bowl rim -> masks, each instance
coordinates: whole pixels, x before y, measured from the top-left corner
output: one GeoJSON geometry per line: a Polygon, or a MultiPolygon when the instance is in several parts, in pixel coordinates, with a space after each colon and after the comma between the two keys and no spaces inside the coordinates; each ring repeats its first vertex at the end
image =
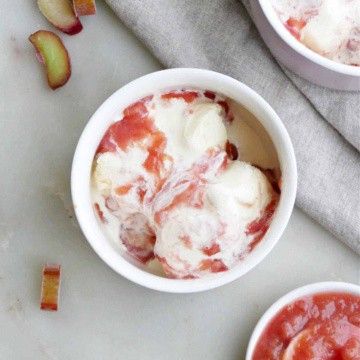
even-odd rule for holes
{"type": "MultiPolygon", "coordinates": [[[[250,270],[264,259],[276,244],[281,236],[289,220],[295,201],[297,182],[297,171],[294,150],[289,136],[282,122],[276,113],[262,97],[242,83],[228,76],[208,70],[188,68],[177,68],[158,71],[141,77],[120,88],[99,106],[83,130],[76,148],[73,161],[71,175],[71,188],[73,204],[78,221],[85,237],[93,249],[107,265],[126,278],[140,285],[155,290],[174,293],[192,293],[212,289],[230,282],[240,277],[250,270]],[[281,164],[281,156],[286,168],[286,188],[285,183],[276,216],[263,240],[262,251],[244,262],[247,266],[236,267],[218,275],[199,279],[185,280],[163,278],[140,269],[129,262],[112,248],[98,224],[91,204],[90,189],[91,166],[95,151],[101,139],[111,122],[104,127],[102,132],[98,135],[101,122],[107,109],[127,97],[133,100],[127,100],[126,106],[139,99],[150,94],[137,89],[142,86],[153,87],[152,92],[169,87],[165,85],[152,85],[158,83],[174,83],[173,88],[186,87],[177,83],[181,81],[188,83],[188,87],[196,87],[195,82],[199,80],[210,84],[216,84],[213,88],[207,86],[208,90],[222,92],[221,87],[235,89],[232,97],[242,97],[242,105],[258,118],[260,113],[268,119],[258,120],[265,126],[271,127],[273,132],[278,136],[278,145],[270,134],[281,164]],[[257,107],[249,109],[243,102],[254,103],[257,107]],[[101,246],[99,239],[106,240],[101,246]],[[284,151],[279,153],[278,148],[279,146],[284,151]],[[97,136],[99,141],[93,140],[97,136]]],[[[125,106],[118,110],[124,110],[125,106]]]]}
{"type": "Polygon", "coordinates": [[[356,76],[360,77],[360,67],[339,63],[325,57],[311,50],[303,44],[295,39],[285,27],[281,21],[276,13],[271,1],[267,0],[255,0],[258,1],[267,19],[273,28],[283,41],[289,45],[292,49],[309,60],[323,67],[328,69],[345,75],[356,76]]]}
{"type": "Polygon", "coordinates": [[[360,296],[360,286],[351,283],[332,281],[325,282],[312,283],[295,289],[287,293],[274,302],[265,312],[258,321],[253,331],[248,344],[246,355],[246,360],[251,360],[254,351],[258,341],[265,328],[274,316],[285,306],[299,298],[306,296],[330,292],[354,294],[360,296]]]}

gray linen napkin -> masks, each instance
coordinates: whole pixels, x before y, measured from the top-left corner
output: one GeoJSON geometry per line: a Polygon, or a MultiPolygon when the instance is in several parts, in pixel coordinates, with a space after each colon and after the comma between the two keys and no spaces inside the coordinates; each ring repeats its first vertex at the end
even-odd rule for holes
{"type": "Polygon", "coordinates": [[[196,67],[214,70],[236,78],[251,87],[267,100],[283,121],[290,135],[294,146],[298,164],[299,181],[297,199],[297,205],[354,250],[360,254],[360,155],[358,151],[360,142],[359,93],[342,92],[332,91],[310,84],[278,65],[264,44],[247,11],[249,0],[243,0],[244,4],[236,0],[105,0],[124,23],[133,31],[166,67],[196,67]]]}

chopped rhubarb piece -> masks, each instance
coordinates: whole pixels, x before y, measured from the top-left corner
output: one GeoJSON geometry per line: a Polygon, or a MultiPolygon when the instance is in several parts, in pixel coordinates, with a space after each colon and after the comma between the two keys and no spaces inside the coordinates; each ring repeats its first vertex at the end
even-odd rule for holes
{"type": "Polygon", "coordinates": [[[230,111],[228,114],[227,119],[227,121],[231,123],[235,118],[234,114],[230,111]]]}
{"type": "Polygon", "coordinates": [[[73,0],[73,4],[75,13],[76,16],[80,16],[95,15],[96,13],[96,7],[95,0],[73,0]]]}
{"type": "Polygon", "coordinates": [[[275,169],[266,169],[258,165],[253,165],[256,167],[261,171],[263,172],[269,182],[272,186],[273,190],[278,194],[282,193],[281,192],[281,178],[278,179],[275,169]]]}
{"type": "Polygon", "coordinates": [[[139,261],[145,264],[150,260],[154,258],[154,246],[156,241],[156,237],[153,231],[149,225],[145,216],[141,214],[134,214],[123,221],[121,225],[120,235],[120,239],[130,255],[139,261]]]}
{"type": "Polygon", "coordinates": [[[38,6],[40,10],[50,23],[58,29],[63,32],[70,35],[74,35],[80,32],[83,28],[81,23],[75,14],[72,6],[69,0],[38,0],[38,6]]]}
{"type": "Polygon", "coordinates": [[[43,273],[40,308],[43,310],[57,311],[59,302],[60,283],[61,265],[49,264],[44,265],[43,273]]]}
{"type": "Polygon", "coordinates": [[[264,211],[262,215],[257,219],[248,224],[246,231],[246,235],[254,235],[254,238],[250,245],[250,251],[255,248],[258,243],[262,240],[270,226],[271,222],[277,206],[278,200],[277,195],[267,206],[264,211]]]}
{"type": "Polygon", "coordinates": [[[227,122],[231,122],[230,123],[234,120],[234,116],[232,112],[230,110],[229,104],[225,101],[222,100],[217,102],[217,104],[221,106],[223,109],[225,113],[227,122]]]}
{"type": "Polygon", "coordinates": [[[104,215],[102,210],[101,209],[99,204],[98,203],[94,203],[94,206],[96,213],[101,221],[103,223],[107,223],[107,221],[104,215]]]}
{"type": "Polygon", "coordinates": [[[115,189],[115,193],[120,196],[125,195],[130,191],[133,186],[134,185],[123,185],[125,186],[121,186],[115,189]]]}
{"type": "Polygon", "coordinates": [[[229,106],[227,102],[225,101],[218,101],[218,104],[223,108],[226,115],[226,116],[228,115],[230,108],[229,110],[229,106]]]}
{"type": "Polygon", "coordinates": [[[198,92],[188,91],[174,92],[176,91],[172,92],[170,92],[162,95],[161,98],[166,100],[175,99],[182,99],[188,103],[190,103],[194,101],[195,99],[199,97],[199,93],[198,92]]]}
{"type": "Polygon", "coordinates": [[[114,198],[110,196],[105,199],[105,205],[107,209],[111,211],[115,211],[119,209],[120,206],[114,198]]]}
{"type": "Polygon", "coordinates": [[[29,41],[34,45],[38,59],[45,65],[47,73],[47,79],[50,87],[53,89],[63,86],[68,80],[71,75],[71,65],[69,55],[60,38],[55,34],[49,31],[41,30],[29,36],[29,41]]]}
{"type": "Polygon", "coordinates": [[[214,92],[210,91],[205,91],[204,94],[205,97],[210,99],[213,100],[215,99],[216,95],[214,92]]]}
{"type": "Polygon", "coordinates": [[[205,247],[202,251],[205,255],[210,256],[214,255],[220,252],[220,246],[216,243],[215,242],[209,247],[205,247]]]}
{"type": "Polygon", "coordinates": [[[211,259],[206,259],[201,262],[200,270],[209,270],[213,273],[224,272],[228,270],[228,268],[221,260],[211,259]]]}
{"type": "Polygon", "coordinates": [[[189,274],[187,274],[185,275],[178,272],[173,267],[169,265],[168,261],[163,257],[161,257],[157,255],[156,257],[157,259],[160,263],[162,267],[162,268],[168,277],[172,279],[195,279],[198,277],[197,276],[189,274]]]}
{"type": "MultiPolygon", "coordinates": [[[[154,254],[153,250],[144,248],[140,246],[133,246],[125,237],[122,241],[128,252],[131,256],[140,262],[144,264],[145,264],[150,260],[154,259],[154,254]]],[[[148,241],[152,242],[155,242],[156,238],[153,237],[153,238],[148,241]]]]}
{"type": "Polygon", "coordinates": [[[285,24],[286,29],[298,40],[300,40],[301,36],[301,31],[306,25],[306,21],[294,19],[295,18],[289,18],[289,19],[285,24]]]}
{"type": "Polygon", "coordinates": [[[238,151],[236,146],[228,141],[226,143],[226,147],[225,149],[229,159],[232,160],[237,160],[238,158],[238,151]]]}

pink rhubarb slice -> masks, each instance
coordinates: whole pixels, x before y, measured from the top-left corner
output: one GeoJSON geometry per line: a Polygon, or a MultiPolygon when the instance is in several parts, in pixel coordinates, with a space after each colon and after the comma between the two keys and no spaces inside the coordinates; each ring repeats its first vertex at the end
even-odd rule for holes
{"type": "Polygon", "coordinates": [[[74,35],[80,32],[83,27],[80,21],[76,16],[73,9],[72,5],[69,0],[38,0],[38,6],[40,10],[50,23],[58,29],[63,32],[70,35],[74,35]]]}
{"type": "Polygon", "coordinates": [[[43,310],[58,311],[59,296],[60,288],[60,283],[61,265],[49,264],[44,265],[43,273],[40,308],[43,310]]]}
{"type": "Polygon", "coordinates": [[[96,7],[95,0],[73,0],[74,9],[75,13],[76,16],[80,16],[95,15],[96,13],[96,7]]]}
{"type": "Polygon", "coordinates": [[[38,59],[45,65],[47,73],[47,77],[49,85],[53,90],[64,85],[68,80],[71,74],[71,65],[69,56],[67,51],[60,38],[55,34],[49,31],[41,30],[29,36],[29,41],[33,44],[36,50],[38,59]]]}

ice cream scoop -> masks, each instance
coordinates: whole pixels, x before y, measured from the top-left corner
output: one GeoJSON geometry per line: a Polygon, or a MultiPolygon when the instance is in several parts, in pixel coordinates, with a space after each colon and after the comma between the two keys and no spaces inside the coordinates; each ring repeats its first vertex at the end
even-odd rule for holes
{"type": "Polygon", "coordinates": [[[223,117],[221,114],[223,110],[220,105],[213,103],[207,103],[195,105],[190,109],[191,113],[185,127],[184,135],[189,145],[199,151],[203,152],[212,147],[224,147],[227,140],[227,134],[225,126],[223,122],[223,117]]]}

